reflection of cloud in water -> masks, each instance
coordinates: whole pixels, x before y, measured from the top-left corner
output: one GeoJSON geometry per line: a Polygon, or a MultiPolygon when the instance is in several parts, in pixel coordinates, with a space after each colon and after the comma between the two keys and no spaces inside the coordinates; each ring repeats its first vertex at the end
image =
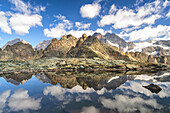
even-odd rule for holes
{"type": "MultiPolygon", "coordinates": [[[[156,95],[160,97],[161,98],[170,97],[170,83],[168,82],[158,82],[154,83],[161,87],[162,90],[157,94],[151,92],[147,89],[142,86],[146,86],[150,84],[149,83],[145,81],[127,81],[127,82],[118,88],[118,89],[122,90],[124,94],[129,94],[136,95],[137,92],[138,93],[145,94],[147,96],[152,96],[156,95]]],[[[137,94],[138,95],[140,94],[137,94]]]]}
{"type": "Polygon", "coordinates": [[[144,81],[155,82],[156,81],[153,76],[143,75],[137,75],[134,80],[139,80],[144,81]]]}
{"type": "Polygon", "coordinates": [[[91,107],[83,107],[82,112],[80,113],[99,113],[99,110],[93,106],[89,106],[91,107]]]}
{"type": "Polygon", "coordinates": [[[51,94],[51,95],[56,97],[59,101],[63,101],[63,104],[68,104],[72,99],[73,101],[73,95],[71,94],[77,94],[77,96],[75,98],[76,101],[78,102],[82,100],[91,100],[90,96],[87,94],[92,93],[96,91],[92,88],[88,88],[85,90],[80,86],[78,86],[78,85],[72,88],[73,89],[62,88],[62,87],[58,85],[56,86],[48,86],[48,87],[44,89],[44,95],[46,95],[51,94]]]}
{"type": "Polygon", "coordinates": [[[28,91],[26,90],[18,89],[20,90],[15,91],[15,93],[11,95],[10,99],[9,97],[9,102],[8,106],[10,107],[12,111],[17,111],[24,110],[24,111],[29,109],[32,110],[37,110],[41,108],[40,104],[41,100],[41,99],[34,100],[36,99],[32,98],[28,95],[28,91]]]}
{"type": "Polygon", "coordinates": [[[7,98],[8,98],[10,94],[10,90],[8,90],[6,91],[1,94],[0,95],[0,113],[4,112],[3,111],[4,106],[5,108],[5,102],[6,104],[7,98]]]}
{"type": "Polygon", "coordinates": [[[160,109],[163,107],[157,103],[155,99],[150,99],[144,100],[143,98],[139,97],[130,98],[130,97],[123,95],[115,95],[115,100],[107,99],[104,97],[103,96],[100,100],[104,107],[107,108],[112,109],[116,109],[120,112],[131,112],[140,111],[142,113],[150,113],[152,112],[151,109],[146,107],[147,106],[153,107],[155,109],[160,109]]]}

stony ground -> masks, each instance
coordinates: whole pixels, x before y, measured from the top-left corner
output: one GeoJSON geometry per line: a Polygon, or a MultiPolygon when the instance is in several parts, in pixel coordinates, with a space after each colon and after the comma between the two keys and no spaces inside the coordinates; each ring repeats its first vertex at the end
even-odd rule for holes
{"type": "Polygon", "coordinates": [[[122,60],[106,60],[98,58],[89,59],[83,58],[43,58],[43,59],[24,61],[0,61],[0,73],[9,72],[23,72],[21,71],[29,72],[38,70],[41,71],[74,71],[78,70],[93,71],[113,71],[134,70],[132,71],[141,70],[148,70],[165,69],[170,67],[169,65],[154,63],[149,63],[133,62],[129,62],[122,60]]]}

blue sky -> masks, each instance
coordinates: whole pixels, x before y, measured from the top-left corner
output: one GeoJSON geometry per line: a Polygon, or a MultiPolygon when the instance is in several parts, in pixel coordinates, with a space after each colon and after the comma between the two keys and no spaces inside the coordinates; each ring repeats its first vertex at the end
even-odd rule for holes
{"type": "Polygon", "coordinates": [[[143,41],[151,39],[155,39],[159,40],[161,39],[166,40],[170,40],[170,1],[166,0],[0,0],[0,48],[8,41],[14,39],[18,37],[25,40],[31,44],[31,45],[36,46],[40,42],[54,38],[60,39],[62,35],[72,34],[78,38],[84,33],[91,35],[95,32],[99,32],[103,34],[110,32],[115,33],[121,37],[128,41],[143,41]]]}

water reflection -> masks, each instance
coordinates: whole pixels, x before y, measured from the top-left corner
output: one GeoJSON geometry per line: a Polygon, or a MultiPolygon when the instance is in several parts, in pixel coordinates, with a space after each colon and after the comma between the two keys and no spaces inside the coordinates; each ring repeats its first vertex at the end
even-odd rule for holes
{"type": "Polygon", "coordinates": [[[50,73],[28,74],[23,73],[19,74],[13,74],[3,75],[0,78],[0,113],[21,112],[39,112],[44,113],[48,112],[53,113],[81,113],[79,112],[88,113],[114,113],[139,112],[143,113],[160,112],[168,112],[170,109],[170,82],[169,80],[170,76],[170,72],[160,72],[152,74],[128,75],[122,75],[119,73],[70,73],[50,73]],[[158,94],[154,93],[143,87],[148,85],[152,83],[158,85],[162,90],[158,94]]]}

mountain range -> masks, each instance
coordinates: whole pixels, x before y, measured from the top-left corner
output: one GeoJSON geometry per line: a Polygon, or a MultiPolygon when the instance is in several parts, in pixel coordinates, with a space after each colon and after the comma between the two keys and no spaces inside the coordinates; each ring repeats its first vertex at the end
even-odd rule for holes
{"type": "Polygon", "coordinates": [[[113,33],[107,33],[103,35],[99,33],[95,33],[91,36],[88,36],[84,33],[81,38],[77,38],[71,35],[66,35],[62,36],[60,40],[56,39],[48,40],[41,42],[36,46],[33,48],[29,43],[24,40],[21,40],[18,38],[15,39],[6,43],[0,50],[0,56],[1,60],[18,60],[37,59],[47,57],[71,58],[91,58],[98,57],[104,59],[124,60],[129,61],[150,62],[161,63],[170,64],[170,40],[158,40],[160,41],[155,40],[151,40],[143,42],[139,42],[135,43],[131,42],[127,42],[123,39],[113,33]]]}

